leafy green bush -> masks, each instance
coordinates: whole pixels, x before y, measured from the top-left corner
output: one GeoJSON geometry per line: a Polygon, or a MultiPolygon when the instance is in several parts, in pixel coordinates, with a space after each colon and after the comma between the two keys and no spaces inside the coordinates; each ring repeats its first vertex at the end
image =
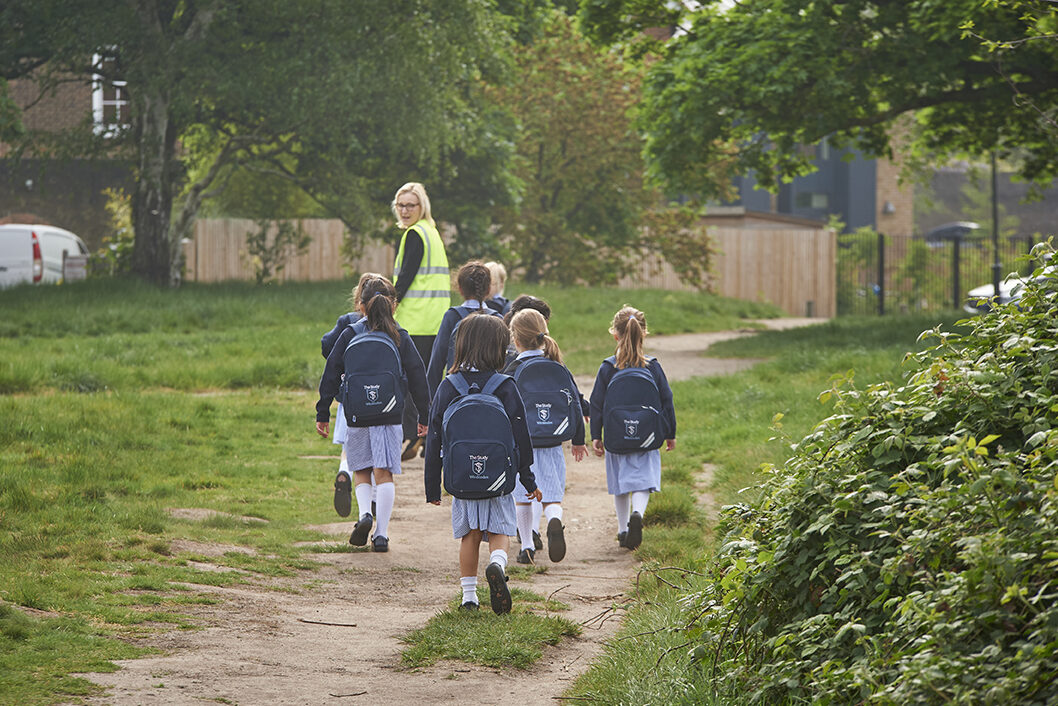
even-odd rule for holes
{"type": "Polygon", "coordinates": [[[1055,703],[1058,699],[1058,436],[1058,278],[1051,275],[1028,287],[1019,308],[1008,306],[970,324],[966,335],[927,332],[939,342],[922,352],[908,355],[910,373],[904,385],[878,384],[859,391],[841,379],[822,397],[836,399],[835,412],[797,445],[789,462],[770,470],[759,504],[725,508],[723,544],[709,581],[686,598],[685,626],[692,638],[690,656],[721,697],[741,702],[904,703],[1055,703]]]}

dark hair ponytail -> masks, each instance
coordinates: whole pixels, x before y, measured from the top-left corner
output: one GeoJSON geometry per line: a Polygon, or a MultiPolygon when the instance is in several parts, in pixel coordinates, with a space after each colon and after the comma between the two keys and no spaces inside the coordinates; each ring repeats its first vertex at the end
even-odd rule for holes
{"type": "Polygon", "coordinates": [[[400,343],[400,332],[394,316],[394,311],[396,303],[396,292],[394,286],[386,277],[376,274],[362,276],[357,293],[357,298],[366,314],[368,329],[382,331],[391,337],[399,349],[400,343]]]}

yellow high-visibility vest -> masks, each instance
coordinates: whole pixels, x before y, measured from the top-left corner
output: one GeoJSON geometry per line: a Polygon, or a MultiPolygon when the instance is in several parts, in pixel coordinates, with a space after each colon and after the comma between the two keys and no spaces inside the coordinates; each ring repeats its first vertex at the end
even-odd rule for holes
{"type": "Polygon", "coordinates": [[[405,245],[408,233],[413,230],[419,234],[424,246],[423,258],[417,273],[396,311],[395,320],[411,335],[436,335],[443,317],[450,306],[450,275],[444,244],[436,228],[424,218],[411,226],[402,237],[394,265],[394,280],[402,268],[405,245]]]}

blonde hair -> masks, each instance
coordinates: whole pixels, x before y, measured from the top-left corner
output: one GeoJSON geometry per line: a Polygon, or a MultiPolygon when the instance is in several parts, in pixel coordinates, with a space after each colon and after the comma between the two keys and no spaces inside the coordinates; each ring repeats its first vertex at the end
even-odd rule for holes
{"type": "Polygon", "coordinates": [[[626,304],[615,315],[609,329],[610,333],[617,337],[617,344],[615,352],[616,368],[621,369],[632,367],[646,367],[646,358],[644,352],[644,343],[647,332],[645,316],[642,312],[626,304]]]}
{"type": "Polygon", "coordinates": [[[507,277],[507,272],[505,267],[500,263],[494,261],[490,261],[485,263],[491,274],[491,290],[490,294],[502,294],[507,277]]]}
{"type": "Polygon", "coordinates": [[[430,200],[422,183],[415,182],[409,182],[400,187],[397,191],[391,203],[391,209],[397,221],[397,226],[402,227],[398,211],[396,206],[397,201],[401,194],[408,193],[412,193],[418,197],[422,210],[421,219],[427,221],[432,225],[436,226],[435,222],[432,216],[430,200]]]}
{"type": "Polygon", "coordinates": [[[549,334],[546,321],[541,313],[533,309],[524,309],[515,313],[510,322],[511,334],[517,346],[523,350],[542,349],[546,358],[562,363],[562,355],[558,344],[549,334]]]}

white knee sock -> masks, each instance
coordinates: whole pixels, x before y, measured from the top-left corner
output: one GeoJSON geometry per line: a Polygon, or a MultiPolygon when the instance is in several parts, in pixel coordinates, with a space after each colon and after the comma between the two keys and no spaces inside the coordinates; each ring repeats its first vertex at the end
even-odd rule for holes
{"type": "Polygon", "coordinates": [[[534,549],[534,545],[532,535],[532,506],[529,504],[516,504],[516,521],[522,549],[534,549]]]}
{"type": "Polygon", "coordinates": [[[472,603],[477,604],[479,603],[476,592],[477,580],[477,576],[468,576],[466,577],[461,577],[460,581],[462,592],[462,603],[472,603]]]}
{"type": "Polygon", "coordinates": [[[371,485],[368,483],[360,483],[355,485],[355,493],[359,517],[370,513],[371,493],[371,485]]]}
{"type": "Polygon", "coordinates": [[[650,491],[635,491],[629,494],[630,500],[631,512],[638,512],[642,517],[645,513],[650,495],[650,491]]]}
{"type": "Polygon", "coordinates": [[[349,471],[348,464],[347,460],[343,454],[341,459],[339,468],[339,472],[344,472],[347,476],[352,477],[352,475],[349,471]]]}
{"type": "Polygon", "coordinates": [[[490,557],[490,563],[498,563],[505,574],[508,560],[507,552],[501,549],[498,549],[491,552],[490,557]]]}
{"type": "Polygon", "coordinates": [[[533,531],[539,532],[540,525],[543,509],[542,502],[533,499],[532,504],[532,527],[533,531]]]}
{"type": "Polygon", "coordinates": [[[395,497],[395,484],[392,482],[377,484],[377,498],[376,502],[377,508],[377,512],[374,536],[388,537],[388,525],[394,505],[395,497]]]}
{"type": "Polygon", "coordinates": [[[614,501],[617,518],[618,530],[619,533],[627,531],[630,514],[630,501],[629,494],[624,494],[614,495],[614,501]]]}
{"type": "Polygon", "coordinates": [[[543,507],[544,515],[549,523],[551,519],[558,518],[561,522],[563,515],[563,510],[561,504],[553,503],[543,507]]]}

